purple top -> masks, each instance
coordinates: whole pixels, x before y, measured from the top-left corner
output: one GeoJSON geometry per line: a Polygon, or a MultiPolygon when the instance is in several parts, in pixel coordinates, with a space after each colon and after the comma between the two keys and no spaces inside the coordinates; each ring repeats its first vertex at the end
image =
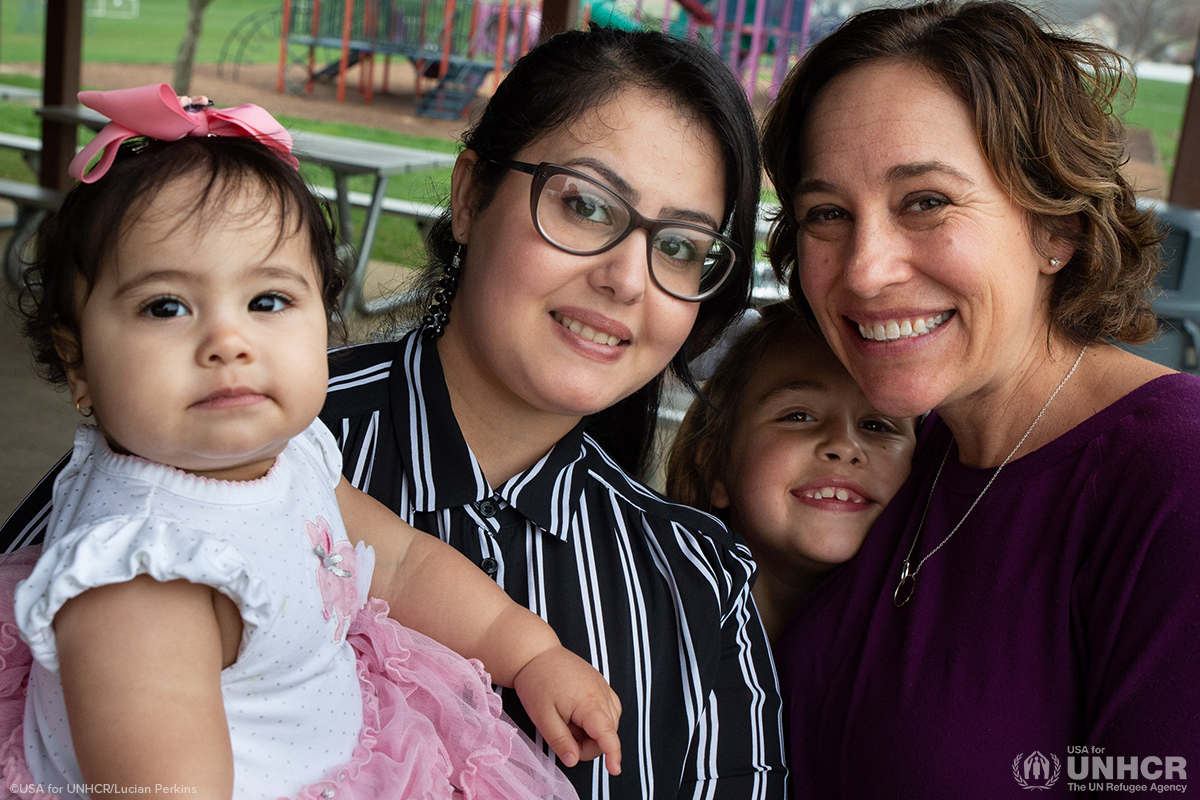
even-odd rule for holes
{"type": "MultiPolygon", "coordinates": [[[[933,416],[922,432],[912,475],[877,522],[859,554],[815,590],[790,627],[778,651],[790,736],[794,798],[912,798],[1022,797],[1022,787],[1054,786],[1036,797],[1081,796],[1094,783],[1178,789],[1188,783],[1168,757],[1184,758],[1200,785],[1200,378],[1172,374],[1149,382],[1047,445],[1009,464],[953,538],[921,568],[910,602],[894,608],[892,595],[940,462],[952,439],[944,422],[933,416]],[[1078,755],[1083,746],[1102,748],[1097,761],[1078,755]],[[1128,774],[1131,758],[1139,759],[1134,776],[1128,774]]],[[[963,467],[954,448],[945,464],[913,557],[914,566],[951,531],[994,472],[963,467]]]]}

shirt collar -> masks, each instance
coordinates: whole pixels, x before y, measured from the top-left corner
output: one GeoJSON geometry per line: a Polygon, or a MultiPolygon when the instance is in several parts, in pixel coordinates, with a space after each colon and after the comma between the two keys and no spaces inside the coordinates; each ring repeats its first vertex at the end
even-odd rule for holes
{"type": "Polygon", "coordinates": [[[411,480],[413,506],[417,512],[433,512],[477,503],[497,495],[537,525],[565,541],[569,530],[575,498],[579,496],[586,474],[583,420],[534,465],[505,482],[497,491],[489,485],[454,416],[436,346],[416,330],[399,340],[390,376],[391,404],[397,447],[411,480]]]}

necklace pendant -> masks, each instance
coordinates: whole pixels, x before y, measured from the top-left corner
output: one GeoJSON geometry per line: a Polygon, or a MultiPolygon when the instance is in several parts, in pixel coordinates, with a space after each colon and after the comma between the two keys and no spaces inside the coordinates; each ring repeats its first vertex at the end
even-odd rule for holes
{"type": "Polygon", "coordinates": [[[900,608],[905,605],[911,597],[915,588],[915,574],[910,574],[910,562],[906,559],[903,563],[900,579],[893,596],[894,607],[900,608]]]}

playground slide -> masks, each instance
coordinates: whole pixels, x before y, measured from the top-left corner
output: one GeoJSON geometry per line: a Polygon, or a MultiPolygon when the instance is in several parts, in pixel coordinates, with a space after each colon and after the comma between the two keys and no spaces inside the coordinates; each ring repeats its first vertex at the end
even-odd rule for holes
{"type": "Polygon", "coordinates": [[[590,0],[590,20],[601,26],[615,28],[623,30],[636,30],[642,27],[636,20],[618,10],[618,3],[614,0],[590,0]]]}
{"type": "MultiPolygon", "coordinates": [[[[589,19],[601,25],[628,30],[644,27],[636,18],[622,12],[615,0],[592,0],[589,19]]],[[[701,25],[712,25],[715,19],[701,0],[674,0],[701,25]]],[[[678,36],[686,36],[688,25],[686,19],[677,19],[672,21],[671,33],[678,36]]],[[[628,8],[630,0],[625,0],[621,5],[628,8]]]]}

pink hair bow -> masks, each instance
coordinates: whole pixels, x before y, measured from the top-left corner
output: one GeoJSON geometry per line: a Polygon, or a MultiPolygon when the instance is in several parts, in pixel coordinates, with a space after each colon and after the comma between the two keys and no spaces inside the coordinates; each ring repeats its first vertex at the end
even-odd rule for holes
{"type": "Polygon", "coordinates": [[[85,183],[94,182],[107,172],[121,143],[133,137],[143,136],[164,141],[175,141],[187,136],[219,136],[250,137],[277,151],[281,158],[295,168],[300,165],[292,153],[292,137],[269,112],[254,104],[246,104],[227,109],[205,108],[198,111],[183,110],[171,86],[163,83],[128,89],[79,92],[78,99],[82,104],[112,119],[71,161],[67,173],[85,183]],[[91,170],[87,170],[88,163],[103,150],[101,158],[91,170]]]}

